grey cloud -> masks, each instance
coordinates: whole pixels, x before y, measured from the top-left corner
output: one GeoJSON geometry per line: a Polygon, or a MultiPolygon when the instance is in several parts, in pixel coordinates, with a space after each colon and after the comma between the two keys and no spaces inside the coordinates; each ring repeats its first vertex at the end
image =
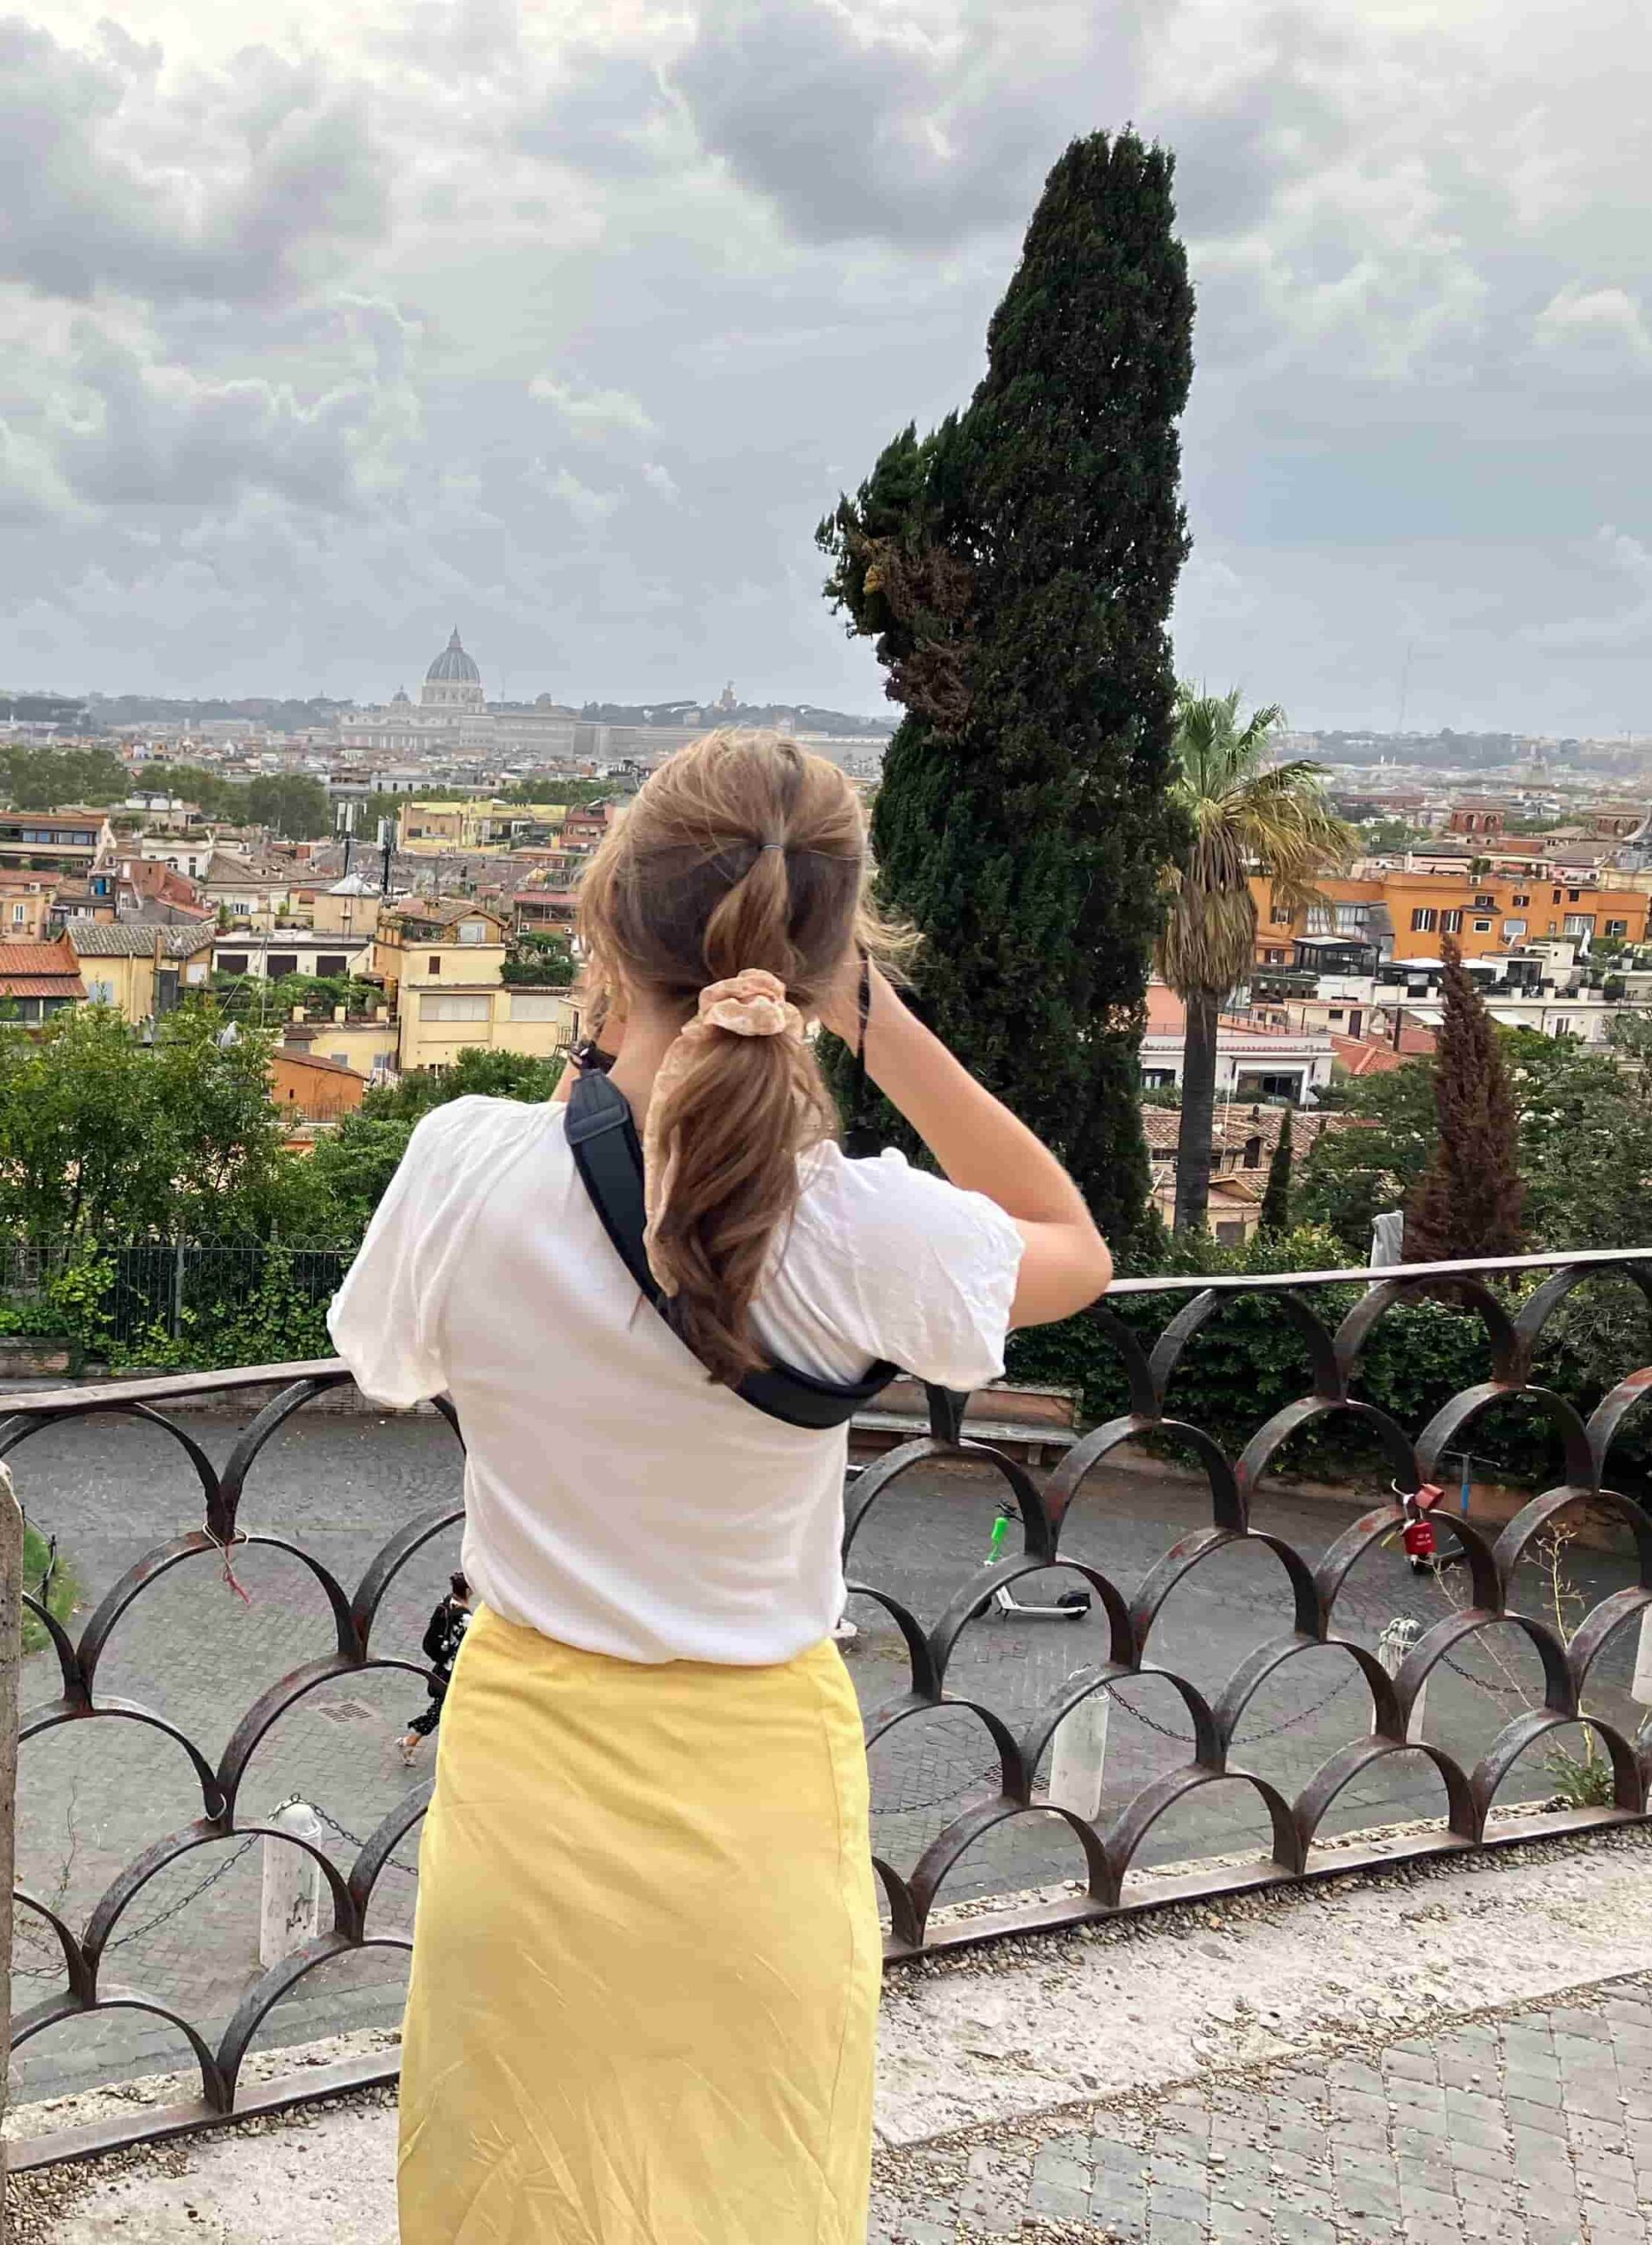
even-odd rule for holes
{"type": "Polygon", "coordinates": [[[768,196],[800,238],[822,243],[871,238],[915,248],[958,241],[980,229],[1024,222],[1043,176],[1069,134],[1104,121],[1123,92],[1122,72],[1108,70],[1129,44],[1130,9],[1104,39],[1097,11],[1049,5],[1030,46],[1015,13],[985,5],[965,7],[956,35],[943,41],[911,18],[857,18],[833,0],[705,0],[694,39],[668,75],[707,151],[723,160],[739,182],[768,196]],[[1082,69],[1062,72],[1052,53],[1079,23],[1082,69]]]}
{"type": "Polygon", "coordinates": [[[55,296],[83,301],[102,289],[145,298],[203,297],[236,303],[280,298],[298,289],[321,263],[381,232],[386,211],[382,156],[372,142],[360,96],[330,84],[316,64],[289,64],[265,50],[246,49],[225,68],[160,92],[154,52],[111,30],[96,54],[72,50],[15,17],[0,23],[0,273],[55,296]]]}
{"type": "Polygon", "coordinates": [[[260,379],[210,379],[143,359],[138,351],[85,321],[81,324],[72,371],[78,392],[75,418],[62,417],[55,432],[54,463],[65,490],[83,508],[173,512],[219,507],[249,488],[274,491],[324,516],[360,509],[366,502],[374,453],[387,436],[381,401],[365,384],[341,387],[305,405],[284,385],[260,379]]]}

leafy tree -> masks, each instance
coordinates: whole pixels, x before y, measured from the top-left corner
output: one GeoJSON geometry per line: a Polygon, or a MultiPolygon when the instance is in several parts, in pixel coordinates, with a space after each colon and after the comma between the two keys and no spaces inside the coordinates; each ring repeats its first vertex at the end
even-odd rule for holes
{"type": "Polygon", "coordinates": [[[477,1094],[535,1102],[548,1099],[561,1077],[561,1060],[540,1061],[507,1051],[466,1048],[445,1069],[409,1071],[394,1085],[370,1088],[359,1108],[318,1141],[307,1165],[317,1199],[315,1237],[359,1238],[392,1178],[418,1120],[436,1108],[457,1097],[477,1094]]]}
{"type": "Polygon", "coordinates": [[[288,839],[315,839],[327,836],[332,830],[332,811],[324,782],[310,774],[289,773],[256,778],[245,784],[242,823],[267,826],[277,835],[288,839]]]}
{"type": "Polygon", "coordinates": [[[1177,692],[1175,798],[1188,819],[1193,840],[1186,857],[1168,873],[1169,907],[1158,951],[1159,968],[1186,1008],[1175,1215],[1177,1232],[1203,1232],[1207,1213],[1219,1008],[1254,963],[1258,916],[1249,880],[1254,872],[1266,876],[1278,902],[1296,910],[1314,899],[1318,880],[1353,855],[1356,837],[1332,809],[1323,785],[1324,766],[1298,759],[1269,768],[1264,759],[1283,713],[1273,705],[1256,711],[1243,726],[1238,723],[1239,693],[1207,696],[1184,684],[1177,692]]]}
{"type": "Polygon", "coordinates": [[[305,1165],[317,1196],[310,1236],[348,1241],[359,1240],[395,1173],[415,1126],[410,1119],[359,1111],[345,1115],[335,1129],[320,1136],[305,1165]]]}
{"type": "Polygon", "coordinates": [[[387,1001],[383,987],[351,977],[317,977],[297,973],[275,979],[218,973],[213,976],[210,1002],[234,1021],[250,1020],[276,1026],[291,1019],[295,1009],[301,1009],[309,1020],[328,1020],[340,1004],[352,1015],[370,1014],[387,1001]]]}
{"type": "Polygon", "coordinates": [[[1413,1060],[1391,1072],[1337,1087],[1338,1099],[1322,1101],[1356,1116],[1361,1127],[1321,1132],[1303,1163],[1298,1207],[1302,1221],[1334,1234],[1343,1244],[1344,1260],[1364,1261],[1369,1254],[1375,1216],[1402,1208],[1431,1160],[1438,1135],[1432,1067],[1427,1060],[1413,1060]]]}
{"type": "MultiPolygon", "coordinates": [[[[333,815],[324,783],[311,775],[297,773],[267,775],[245,781],[232,780],[206,768],[185,764],[154,764],[146,767],[140,783],[146,792],[168,793],[197,805],[208,820],[239,825],[264,825],[288,839],[319,839],[332,832],[333,815]]],[[[123,774],[122,794],[130,791],[123,774]]]]}
{"type": "Polygon", "coordinates": [[[1165,624],[1187,540],[1178,490],[1178,422],[1191,380],[1193,297],[1173,222],[1171,158],[1129,132],[1075,141],[1054,167],[1027,234],[1021,263],[987,331],[987,370],[970,404],[921,440],[911,425],[887,445],[865,483],[819,529],[833,566],[826,590],[852,633],[871,637],[905,716],[887,754],[872,824],[884,902],[929,938],[918,971],[919,1005],[955,1050],[1063,1156],[1115,1246],[1128,1250],[1144,1221],[1150,1176],[1135,1095],[1148,965],[1159,913],[1159,870],[1183,838],[1167,794],[1173,681],[1165,624]]]}
{"type": "Polygon", "coordinates": [[[502,968],[502,979],[506,984],[570,986],[574,975],[574,960],[570,943],[565,936],[551,930],[529,930],[518,935],[502,968]]]}
{"type": "Polygon", "coordinates": [[[12,743],[0,745],[0,788],[11,806],[20,809],[79,807],[110,808],[121,803],[132,788],[132,778],[118,757],[107,749],[94,747],[44,748],[12,743]]]}
{"type": "Polygon", "coordinates": [[[1260,1209],[1259,1226],[1262,1230],[1277,1235],[1288,1230],[1292,1162],[1292,1112],[1288,1108],[1282,1116],[1279,1135],[1271,1158],[1269,1173],[1260,1209]]]}
{"type": "Polygon", "coordinates": [[[436,1107],[459,1097],[474,1094],[539,1101],[549,1098],[560,1080],[561,1058],[538,1059],[507,1051],[471,1047],[461,1050],[451,1065],[440,1069],[420,1069],[405,1072],[394,1085],[374,1087],[365,1094],[360,1112],[369,1118],[417,1121],[436,1107]]]}
{"type": "Polygon", "coordinates": [[[59,1012],[38,1032],[0,1027],[0,1224],[32,1239],[52,1242],[164,1235],[263,1237],[281,1215],[289,1168],[267,1085],[268,1039],[245,1030],[226,1044],[221,1022],[207,1008],[190,1006],[162,1017],[149,1044],[108,1008],[80,1007],[59,1012]]]}
{"type": "Polygon", "coordinates": [[[1442,1019],[1434,1064],[1439,1134],[1428,1168],[1412,1193],[1406,1207],[1406,1251],[1408,1261],[1439,1261],[1516,1253],[1521,1249],[1524,1187],[1519,1166],[1518,1113],[1494,1025],[1453,937],[1443,938],[1442,1019]]]}

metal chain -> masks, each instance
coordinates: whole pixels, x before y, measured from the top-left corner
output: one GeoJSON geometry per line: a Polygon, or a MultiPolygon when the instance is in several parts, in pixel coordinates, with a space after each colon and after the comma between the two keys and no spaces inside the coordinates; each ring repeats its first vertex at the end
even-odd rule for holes
{"type": "MultiPolygon", "coordinates": [[[[136,1941],[182,1913],[224,1877],[263,1835],[255,1833],[215,1867],[196,1887],[146,1920],[124,1931],[109,1942],[104,1954],[136,1941]]],[[[48,1977],[58,1969],[55,1963],[39,1968],[16,1964],[13,1969],[18,1977],[48,1977]]],[[[46,1940],[46,1930],[32,1921],[25,1934],[20,1931],[19,1939],[46,1940]]]]}
{"type": "MultiPolygon", "coordinates": [[[[267,1834],[256,1833],[250,1835],[191,1890],[145,1921],[120,1933],[108,1943],[105,1954],[138,1940],[178,1915],[222,1879],[267,1834]]],[[[307,1807],[331,1831],[360,1850],[366,1842],[322,1809],[296,1795],[281,1804],[277,1810],[299,1804],[307,1807]]],[[[49,1932],[36,1921],[29,1920],[18,1928],[18,1943],[46,1942],[49,1932]]],[[[51,1977],[59,1968],[56,1962],[39,1967],[18,1963],[12,1967],[17,1977],[51,1977]]],[[[417,1878],[417,1871],[393,1861],[388,1866],[407,1877],[417,1878]]]]}

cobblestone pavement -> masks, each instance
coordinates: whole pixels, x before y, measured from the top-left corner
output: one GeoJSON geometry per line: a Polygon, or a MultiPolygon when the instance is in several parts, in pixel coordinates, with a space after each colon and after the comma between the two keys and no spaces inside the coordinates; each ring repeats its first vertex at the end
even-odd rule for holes
{"type": "Polygon", "coordinates": [[[1303,2066],[1284,2064],[1009,2126],[878,2156],[869,2245],[952,2245],[967,2239],[1118,2241],[1118,2245],[1645,2245],[1652,2237],[1652,1986],[1644,1978],[1584,1992],[1563,2005],[1526,2009],[1303,2066]]]}
{"type": "MultiPolygon", "coordinates": [[[[98,1688],[160,1709],[215,1758],[256,1691],[331,1643],[315,1579],[292,1557],[253,1550],[236,1556],[246,1605],[205,1559],[178,1569],[151,1589],[113,1632],[98,1688]]],[[[48,1732],[24,1748],[18,1809],[19,1879],[80,1924],[117,1871],[150,1842],[200,1814],[199,1794],[175,1746],[137,1725],[97,1721],[48,1732]]],[[[438,1419],[312,1414],[290,1422],[266,1448],[249,1477],[242,1519],[250,1529],[290,1536],[351,1587],[381,1543],[413,1514],[460,1493],[459,1453],[438,1419]]],[[[12,1464],[32,1522],[56,1537],[89,1607],[147,1549],[200,1521],[199,1490],[185,1459],[163,1432],[132,1422],[101,1419],[55,1427],[24,1445],[12,1464]]],[[[240,1810],[248,1821],[297,1793],[331,1819],[334,1858],[347,1870],[359,1842],[407,1791],[395,1742],[424,1695],[416,1677],[374,1671],[326,1685],[281,1718],[253,1757],[240,1810]]],[[[255,1975],[261,1842],[229,1842],[193,1853],[146,1888],[117,1934],[110,1974],[162,1996],[209,2029],[222,2026],[255,1975]]],[[[929,1472],[892,1490],[866,1523],[854,1565],[931,1621],[986,1549],[998,1484],[986,1477],[929,1472]]],[[[968,1713],[943,1711],[908,1721],[872,1750],[875,1848],[908,1869],[988,1767],[985,1733],[968,1713]]],[[[1172,1597],[1153,1643],[1156,1657],[1213,1691],[1250,1649],[1289,1624],[1285,1579],[1272,1556],[1255,1546],[1224,1555],[1172,1597]]],[[[1295,1661],[1259,1693],[1241,1735],[1247,1764],[1293,1792],[1330,1750],[1365,1728],[1368,1705],[1343,1657],[1328,1651],[1295,1661]]],[[[949,1682],[1015,1718],[1045,1700],[1104,1649],[1094,1614],[1076,1623],[986,1618],[965,1634],[949,1682]]],[[[1107,1570],[1127,1593],[1176,1536],[1207,1519],[1207,1503],[1187,1484],[1105,1472],[1093,1478],[1072,1513],[1064,1548],[1107,1570]]],[[[173,2065],[182,2052],[175,2033],[139,2014],[115,2013],[54,2028],[21,2053],[17,2086],[27,2097],[173,2065]]],[[[1500,1657],[1477,1651],[1430,1689],[1429,1734],[1459,1751],[1478,1751],[1537,1680],[1536,1659],[1511,1633],[1500,1657]]],[[[262,2030],[267,2042],[395,2018],[405,1959],[382,1949],[326,1965],[262,2030]]],[[[1108,1744],[1104,1815],[1189,1751],[1186,1714],[1171,1687],[1143,1679],[1118,1694],[1108,1744]]],[[[1077,1842],[1057,1820],[1035,1815],[994,1829],[956,1867],[944,1899],[1045,1885],[1080,1872],[1077,1842]]],[[[1141,1857],[1143,1864],[1262,1844],[1267,1836],[1256,1796],[1236,1785],[1211,1787],[1165,1817],[1141,1857]]],[[[1394,1613],[1435,1618],[1443,1593],[1384,1552],[1363,1561],[1338,1618],[1369,1643],[1394,1613]]],[[[1439,1778],[1419,1757],[1395,1757],[1345,1792],[1330,1829],[1440,1813],[1439,1778]]],[[[394,1585],[374,1636],[376,1650],[417,1662],[419,1633],[457,1554],[457,1529],[424,1550],[394,1585]]],[[[893,1623],[863,1600],[847,1658],[864,1706],[875,1706],[905,1686],[904,1651],[893,1623]]],[[[1257,1514],[1311,1555],[1333,1539],[1358,1507],[1269,1493],[1257,1514]]],[[[417,1834],[376,1890],[374,1926],[395,1935],[410,1927],[417,1834]]],[[[19,1915],[18,2003],[34,2001],[61,1981],[50,1939],[19,1915]]],[[[1573,1569],[1590,1601],[1627,1578],[1626,1564],[1608,1555],[1578,1554],[1573,1569]]],[[[189,1430],[221,1461],[242,1422],[191,1414],[189,1430]]],[[[1613,1643],[1594,1672],[1605,1704],[1623,1693],[1628,1648],[1613,1643]]],[[[25,1707],[50,1700],[57,1686],[49,1654],[25,1664],[25,1707]]],[[[1503,1797],[1552,1789],[1541,1764],[1514,1771],[1503,1797]]]]}

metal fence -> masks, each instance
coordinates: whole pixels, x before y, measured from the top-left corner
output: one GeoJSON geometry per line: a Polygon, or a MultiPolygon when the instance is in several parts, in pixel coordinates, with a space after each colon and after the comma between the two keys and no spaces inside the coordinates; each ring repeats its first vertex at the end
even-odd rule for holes
{"type": "MultiPolygon", "coordinates": [[[[279,1286],[291,1315],[324,1308],[341,1283],[355,1251],[350,1247],[160,1240],[113,1242],[77,1251],[95,1258],[109,1273],[97,1309],[106,1341],[127,1351],[155,1338],[174,1341],[206,1324],[233,1324],[255,1312],[272,1286],[279,1286]]],[[[0,1296],[19,1301],[39,1301],[68,1268],[75,1251],[62,1243],[0,1244],[0,1296]]]]}
{"type": "MultiPolygon", "coordinates": [[[[1606,1276],[1652,1297],[1652,1251],[1396,1270],[1212,1280],[1125,1281],[1093,1315],[1129,1381],[1129,1408],[1083,1436],[1046,1478],[962,1431],[963,1399],[930,1392],[930,1430],[887,1453],[852,1482],[846,1528],[847,1569],[865,1611],[883,1614],[901,1673],[866,1717],[870,1749],[939,1714],[977,1727],[976,1788],[937,1796],[952,1813],[910,1863],[874,1858],[887,1905],[890,1960],[1229,1892],[1646,1819],[1652,1772],[1652,1722],[1609,1721],[1584,1700],[1607,1643],[1652,1612],[1652,1517],[1610,1485],[1613,1443],[1652,1386],[1652,1366],[1631,1367],[1587,1415],[1531,1377],[1543,1331],[1576,1288],[1606,1276]],[[1402,1525],[1402,1500],[1465,1450],[1485,1414],[1516,1400],[1553,1428],[1562,1475],[1493,1537],[1444,1504],[1435,1515],[1443,1545],[1461,1560],[1462,1598],[1421,1629],[1397,1669],[1351,1628],[1349,1576],[1402,1525]],[[1012,1554],[965,1565],[943,1610],[923,1616],[856,1565],[880,1507],[916,1469],[968,1460],[998,1479],[1020,1522],[1012,1554]],[[1146,1439],[1171,1439],[1203,1470],[1208,1518],[1161,1551],[1128,1593],[1107,1567],[1062,1550],[1075,1501],[1118,1450],[1146,1439]],[[1087,1593],[1105,1632],[1105,1656],[1029,1709],[955,1687],[984,1673],[959,1654],[1005,1593],[1050,1570],[1087,1593]],[[1303,1392],[1256,1428],[1235,1456],[1174,1408],[1178,1373],[1238,1295],[1264,1295],[1301,1348],[1303,1392]],[[1097,1696],[1150,1686],[1180,1708],[1180,1724],[1157,1727],[1178,1757],[1106,1817],[1088,1818],[1034,1790],[1058,1730],[1097,1696]],[[1449,1279],[1451,1301],[1484,1328],[1487,1372],[1412,1433],[1358,1393],[1361,1352],[1395,1306],[1440,1292],[1449,1279]],[[1340,1414],[1377,1443],[1392,1489],[1312,1559],[1252,1515],[1258,1494],[1292,1437],[1340,1414]],[[1286,1586],[1287,1626],[1271,1622],[1214,1693],[1152,1657],[1167,1603],[1194,1573],[1238,1550],[1270,1554],[1286,1586]],[[1515,1572],[1577,1507],[1620,1522],[1634,1551],[1632,1579],[1599,1598],[1573,1628],[1513,1603],[1515,1572]],[[1248,1760],[1260,1696],[1298,1660],[1332,1655],[1347,1667],[1328,1693],[1353,1709],[1348,1735],[1289,1792],[1248,1760]],[[1535,1688],[1499,1685],[1496,1735],[1471,1761],[1410,1733],[1429,1678],[1463,1665],[1488,1631],[1513,1629],[1535,1655],[1535,1688]],[[944,1912],[971,1849],[1029,1816],[1058,1820],[1083,1860],[1079,1891],[944,1912]],[[1357,1779],[1406,1754],[1434,1771],[1442,1816],[1399,1836],[1327,1843],[1337,1803],[1357,1779]],[[1564,1812],[1534,1804],[1492,1821],[1497,1796],[1523,1758],[1581,1722],[1598,1740],[1611,1799],[1564,1812]],[[1224,1785],[1235,1804],[1225,1856],[1172,1879],[1141,1877],[1153,1828],[1192,1798],[1224,1785]],[[1150,1347],[1114,1305],[1155,1294],[1181,1304],[1150,1347]],[[1343,1299],[1325,1290],[1353,1284],[1355,1305],[1333,1326],[1314,1306],[1343,1299]],[[1259,1817],[1267,1839],[1254,1860],[1239,1860],[1259,1817]]],[[[34,1599],[28,1604],[52,1642],[59,1691],[24,1716],[25,1740],[95,1723],[146,1726],[183,1757],[201,1812],[182,1828],[159,1830],[75,1923],[44,1897],[18,1891],[18,1909],[49,1935],[57,1985],[14,2020],[13,2048],[86,2015],[118,2007],[167,2022],[189,2043],[199,2095],[164,2112],[133,2106],[73,2136],[17,2147],[18,2168],[199,2127],[395,2076],[385,2054],[251,2083],[242,2074],[250,2043],[275,2006],[331,1961],[409,1943],[369,1919],[375,1895],[425,1810],[429,1787],[418,1785],[359,1838],[346,1872],[321,1845],[246,1812],[247,1767],[274,1726],[317,1687],[378,1669],[424,1671],[382,1649],[385,1603],[403,1569],[460,1515],[451,1501],[410,1518],[351,1583],[298,1540],[244,1528],[242,1498],[261,1453],[296,1413],[349,1377],[339,1364],[317,1362],[33,1394],[0,1424],[0,1458],[89,1415],[117,1415],[170,1441],[201,1492],[203,1525],[157,1546],[122,1576],[73,1636],[34,1599]],[[269,1835],[311,1856],[323,1882],[324,1930],[253,1980],[220,2034],[186,2015],[164,1986],[127,1987],[110,1978],[110,1960],[146,1920],[145,1889],[195,1854],[269,1835]],[[160,1590],[220,1596],[240,1552],[261,1548],[305,1569],[331,1649],[280,1676],[245,1679],[248,1700],[219,1751],[153,1707],[109,1694],[105,1656],[117,1627],[160,1590]],[[217,1467],[173,1404],[236,1398],[279,1382],[217,1467]]],[[[211,1886],[210,1870],[179,1908],[211,1886]]]]}

